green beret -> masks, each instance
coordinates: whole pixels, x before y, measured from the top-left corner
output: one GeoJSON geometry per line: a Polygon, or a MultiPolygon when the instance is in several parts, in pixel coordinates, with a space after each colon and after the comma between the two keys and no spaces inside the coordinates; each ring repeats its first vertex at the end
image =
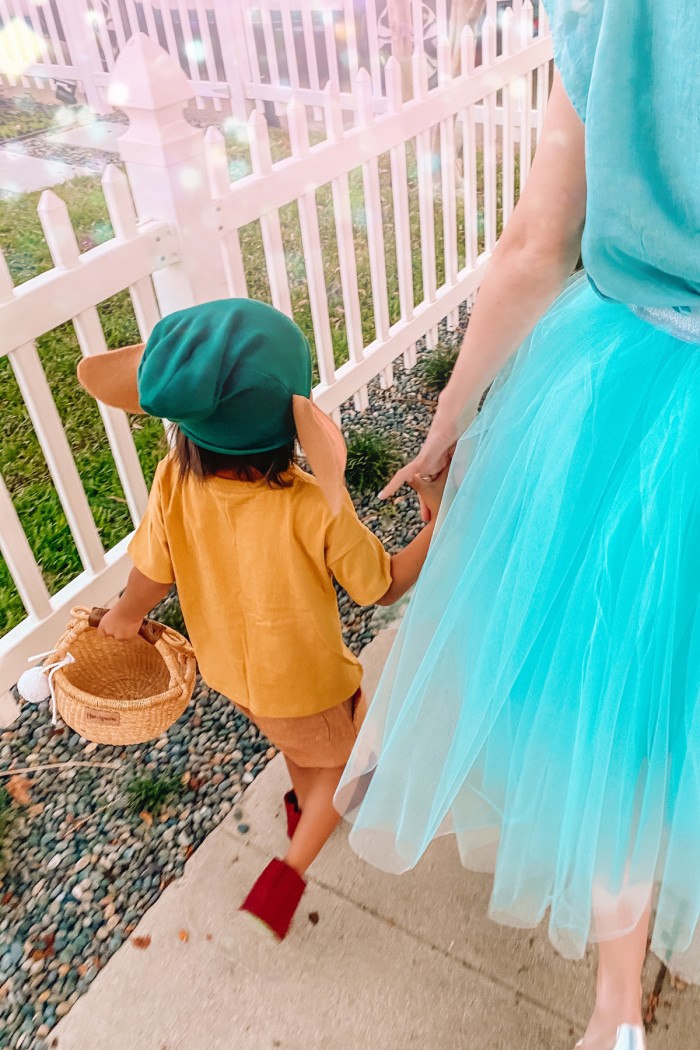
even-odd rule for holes
{"type": "Polygon", "coordinates": [[[138,396],[143,411],[174,422],[195,444],[212,451],[236,455],[247,455],[279,448],[295,438],[292,396],[310,397],[313,370],[308,342],[298,326],[285,315],[263,302],[245,299],[226,299],[199,305],[167,315],[155,326],[144,350],[138,370],[138,396]]]}

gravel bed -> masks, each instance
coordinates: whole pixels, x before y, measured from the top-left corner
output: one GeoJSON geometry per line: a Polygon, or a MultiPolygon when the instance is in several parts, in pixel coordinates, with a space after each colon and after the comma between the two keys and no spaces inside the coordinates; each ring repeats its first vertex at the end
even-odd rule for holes
{"type": "MultiPolygon", "coordinates": [[[[0,770],[76,761],[108,764],[112,768],[71,766],[43,771],[29,778],[29,805],[12,807],[15,814],[6,841],[6,856],[0,872],[0,1030],[6,1033],[1,1050],[44,1050],[51,1027],[63,1017],[169,883],[181,875],[186,859],[229,812],[234,812],[243,793],[276,751],[226,700],[199,681],[192,704],[167,734],[154,742],[126,747],[110,747],[87,742],[61,724],[52,730],[45,707],[24,706],[18,721],[0,734],[0,770]],[[158,819],[151,822],[129,813],[126,787],[133,776],[179,777],[181,790],[158,819]]],[[[371,427],[396,436],[406,458],[419,448],[434,409],[435,397],[423,391],[419,367],[409,374],[397,362],[393,387],[383,391],[376,380],[370,386],[370,410],[360,417],[350,405],[342,412],[344,428],[371,427]]],[[[403,547],[421,528],[417,503],[411,495],[403,495],[389,505],[370,495],[355,501],[361,517],[393,551],[403,547]]],[[[341,591],[339,601],[347,644],[357,654],[387,621],[387,610],[360,609],[341,591]]],[[[177,623],[177,600],[169,598],[160,612],[161,618],[177,623]]],[[[443,345],[457,341],[460,334],[442,332],[443,345]]]]}
{"type": "MultiPolygon", "coordinates": [[[[62,127],[58,124],[50,129],[14,139],[9,139],[0,144],[0,149],[5,149],[15,153],[23,153],[27,155],[52,161],[57,161],[96,173],[101,174],[107,165],[119,160],[118,155],[112,152],[91,147],[83,148],[57,142],[53,136],[61,131],[70,130],[80,125],[80,122],[62,127]]],[[[100,117],[100,121],[112,123],[125,123],[126,119],[121,113],[100,117]]]]}

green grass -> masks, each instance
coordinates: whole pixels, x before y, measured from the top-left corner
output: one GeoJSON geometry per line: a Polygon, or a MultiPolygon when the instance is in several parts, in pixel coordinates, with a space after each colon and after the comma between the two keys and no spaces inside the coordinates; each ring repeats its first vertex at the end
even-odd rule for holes
{"type": "Polygon", "coordinates": [[[438,392],[443,390],[450,378],[459,353],[459,348],[445,347],[439,345],[423,357],[419,365],[420,374],[424,384],[429,390],[438,392]]]}
{"type": "Polygon", "coordinates": [[[62,107],[55,105],[46,105],[38,102],[28,96],[22,96],[9,99],[0,97],[0,141],[7,141],[25,135],[54,127],[57,114],[62,107]]]}
{"type": "Polygon", "coordinates": [[[133,815],[137,815],[145,811],[156,818],[168,802],[179,794],[181,787],[181,780],[177,777],[133,777],[126,786],[129,810],[133,815]]]}
{"type": "Polygon", "coordinates": [[[397,442],[381,432],[368,427],[350,434],[347,439],[347,455],[346,482],[351,493],[361,496],[378,492],[401,464],[402,456],[397,442]]]}
{"type": "MultiPolygon", "coordinates": [[[[8,360],[0,358],[0,471],[9,489],[22,524],[51,593],[55,593],[82,570],[70,531],[8,360]]],[[[132,525],[96,404],[80,388],[74,376],[80,352],[72,324],[64,325],[38,339],[38,351],[106,550],[128,534],[132,525]]],[[[19,285],[52,266],[36,210],[40,194],[34,193],[3,201],[0,211],[0,237],[14,281],[19,285]]],[[[327,185],[316,194],[334,358],[338,365],[348,360],[344,312],[331,192],[327,185]]],[[[112,230],[98,177],[79,178],[54,190],[66,201],[82,251],[111,238],[112,230]]],[[[282,208],[280,215],[294,317],[313,342],[313,331],[297,205],[282,208]]],[[[375,330],[361,169],[354,170],[349,178],[356,250],[362,327],[365,346],[375,338],[375,330]]],[[[396,323],[400,314],[389,156],[383,155],[379,165],[390,323],[396,323]]],[[[109,348],[138,341],[138,329],[127,291],[97,307],[109,348]]],[[[256,223],[240,231],[250,297],[271,301],[260,226],[256,223]]],[[[158,460],[165,452],[162,424],[155,419],[132,419],[132,431],[146,478],[149,484],[158,460]]],[[[414,150],[407,147],[413,283],[415,303],[423,299],[417,176],[414,150]]],[[[24,610],[5,563],[0,558],[0,636],[24,619],[24,610]]],[[[240,127],[227,137],[232,178],[244,176],[251,166],[245,135],[240,127]]],[[[442,208],[436,186],[435,210],[436,267],[438,287],[444,279],[442,208]]],[[[289,154],[289,144],[285,132],[273,128],[270,142],[275,160],[289,154]]],[[[464,214],[458,197],[459,266],[464,265],[464,214]]],[[[479,201],[483,198],[483,169],[478,157],[479,201]]],[[[478,246],[483,249],[483,228],[478,246]]]]}

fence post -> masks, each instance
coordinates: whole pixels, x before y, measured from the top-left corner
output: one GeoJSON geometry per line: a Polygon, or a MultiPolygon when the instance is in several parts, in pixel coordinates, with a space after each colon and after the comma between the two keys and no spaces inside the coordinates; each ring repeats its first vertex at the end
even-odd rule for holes
{"type": "Polygon", "coordinates": [[[245,31],[243,23],[244,14],[236,3],[231,4],[230,0],[212,0],[224,70],[229,89],[233,116],[242,121],[247,121],[247,99],[245,86],[252,78],[247,55],[245,31]]]}
{"type": "Polygon", "coordinates": [[[175,231],[179,241],[179,250],[174,254],[165,246],[157,261],[161,268],[152,275],[161,314],[227,296],[225,273],[218,243],[219,224],[209,190],[203,131],[188,123],[184,116],[184,106],[193,95],[190,83],[177,61],[144,34],[138,33],[130,38],[116,62],[109,84],[109,100],[124,110],[129,119],[129,129],[119,138],[119,153],[124,161],[139,221],[158,220],[168,223],[175,231]]]}
{"type": "Polygon", "coordinates": [[[75,0],[73,2],[63,5],[60,12],[60,17],[66,36],[66,41],[77,79],[82,83],[85,96],[89,107],[100,116],[112,111],[95,80],[94,73],[102,71],[102,61],[97,44],[94,27],[90,20],[93,14],[88,8],[84,0],[75,0]]]}

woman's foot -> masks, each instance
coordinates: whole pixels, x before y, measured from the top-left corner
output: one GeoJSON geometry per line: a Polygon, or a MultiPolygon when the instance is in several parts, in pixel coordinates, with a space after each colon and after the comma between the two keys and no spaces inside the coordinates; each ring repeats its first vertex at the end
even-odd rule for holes
{"type": "Polygon", "coordinates": [[[608,1034],[602,1033],[592,1037],[587,1034],[576,1046],[573,1050],[646,1050],[646,1043],[644,1029],[642,1025],[623,1024],[614,1031],[608,1034]]]}

